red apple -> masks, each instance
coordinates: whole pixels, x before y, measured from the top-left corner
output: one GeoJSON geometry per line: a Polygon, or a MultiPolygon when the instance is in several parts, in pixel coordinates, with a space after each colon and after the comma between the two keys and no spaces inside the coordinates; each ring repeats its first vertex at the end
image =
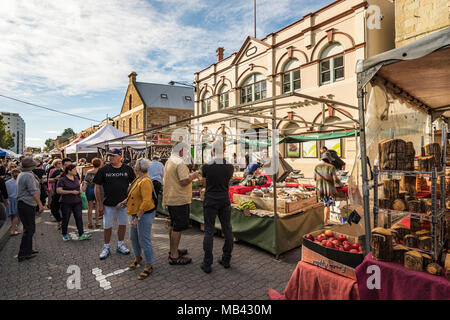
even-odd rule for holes
{"type": "Polygon", "coordinates": [[[352,249],[354,249],[359,250],[360,246],[359,243],[356,243],[352,245],[352,249]]]}
{"type": "Polygon", "coordinates": [[[344,247],[339,247],[338,250],[342,251],[346,251],[342,248],[344,247]]]}
{"type": "Polygon", "coordinates": [[[346,251],[350,251],[352,249],[350,245],[351,244],[346,243],[348,244],[344,244],[343,249],[346,251]]]}
{"type": "Polygon", "coordinates": [[[324,232],[327,237],[333,237],[334,234],[333,231],[329,230],[327,230],[324,232]]]}
{"type": "Polygon", "coordinates": [[[327,238],[326,237],[325,233],[323,233],[319,235],[323,237],[323,238],[327,238]]]}
{"type": "Polygon", "coordinates": [[[324,247],[325,246],[327,245],[327,240],[322,240],[321,243],[324,247]]]}
{"type": "Polygon", "coordinates": [[[330,237],[326,240],[328,240],[332,241],[337,240],[334,236],[332,237],[330,237]]]}
{"type": "Polygon", "coordinates": [[[335,247],[333,243],[331,241],[327,241],[326,243],[326,247],[330,248],[334,248],[335,247]]]}
{"type": "Polygon", "coordinates": [[[338,236],[338,240],[342,242],[346,241],[347,240],[346,236],[341,234],[341,235],[338,236]]]}
{"type": "Polygon", "coordinates": [[[310,235],[312,234],[308,234],[304,237],[307,239],[311,241],[314,241],[314,236],[310,235]]]}
{"type": "Polygon", "coordinates": [[[346,240],[342,242],[343,245],[347,245],[346,244],[351,246],[351,243],[348,241],[346,240]]]}
{"type": "Polygon", "coordinates": [[[332,243],[337,247],[341,246],[340,245],[340,241],[338,240],[332,240],[332,243]]]}
{"type": "Polygon", "coordinates": [[[358,250],[354,249],[352,249],[348,252],[357,253],[359,253],[358,250]]]}
{"type": "Polygon", "coordinates": [[[321,241],[325,240],[325,237],[321,235],[320,235],[315,238],[319,241],[321,241]]]}
{"type": "Polygon", "coordinates": [[[314,242],[321,245],[321,241],[315,240],[314,242]]]}

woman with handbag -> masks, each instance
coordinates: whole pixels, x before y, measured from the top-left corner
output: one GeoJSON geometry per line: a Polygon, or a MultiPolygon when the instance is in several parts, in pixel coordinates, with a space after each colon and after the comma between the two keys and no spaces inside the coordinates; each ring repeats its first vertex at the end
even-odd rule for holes
{"type": "Polygon", "coordinates": [[[151,238],[151,234],[152,224],[156,214],[155,202],[154,201],[155,197],[153,185],[148,173],[150,163],[149,159],[141,158],[136,161],[134,169],[137,178],[133,181],[128,190],[128,198],[117,205],[123,207],[127,206],[127,213],[130,217],[130,223],[132,227],[130,231],[130,236],[135,256],[135,261],[128,266],[132,270],[136,269],[137,265],[141,265],[143,260],[142,251],[144,254],[146,263],[143,270],[137,279],[142,280],[146,278],[153,272],[152,266],[154,259],[151,238]]]}
{"type": "Polygon", "coordinates": [[[100,229],[101,225],[99,222],[100,216],[95,197],[94,189],[95,185],[93,182],[93,180],[97,172],[102,165],[103,164],[102,160],[98,158],[94,158],[91,162],[94,168],[87,171],[86,175],[83,182],[83,192],[85,192],[88,203],[88,212],[87,210],[88,218],[88,228],[91,229],[93,228],[92,219],[92,214],[95,206],[95,227],[100,229]]]}
{"type": "Polygon", "coordinates": [[[88,239],[92,236],[84,232],[82,216],[82,209],[81,190],[77,174],[77,165],[71,164],[64,169],[64,176],[58,180],[56,187],[56,192],[61,195],[60,204],[61,202],[62,222],[62,228],[63,241],[69,241],[68,233],[68,226],[71,213],[73,213],[79,235],[79,240],[84,240],[88,239]]]}

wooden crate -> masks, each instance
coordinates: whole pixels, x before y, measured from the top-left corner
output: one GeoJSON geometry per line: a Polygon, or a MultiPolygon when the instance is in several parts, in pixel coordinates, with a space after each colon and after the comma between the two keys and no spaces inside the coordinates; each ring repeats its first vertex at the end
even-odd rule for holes
{"type": "MultiPolygon", "coordinates": [[[[303,208],[309,207],[317,202],[315,197],[305,199],[295,202],[288,202],[281,199],[277,199],[277,213],[289,213],[301,210],[303,208]]],[[[274,207],[272,198],[255,197],[239,194],[233,194],[233,203],[238,204],[245,201],[252,201],[255,203],[256,207],[260,209],[269,211],[273,211],[274,207]]]]}

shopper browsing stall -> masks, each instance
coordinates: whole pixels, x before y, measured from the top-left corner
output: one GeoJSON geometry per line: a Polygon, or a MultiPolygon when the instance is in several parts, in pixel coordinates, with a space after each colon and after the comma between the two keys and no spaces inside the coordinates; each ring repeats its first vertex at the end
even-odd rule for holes
{"type": "Polygon", "coordinates": [[[322,162],[317,165],[314,170],[314,178],[316,182],[316,190],[319,201],[322,201],[324,204],[324,225],[329,226],[330,206],[335,205],[335,198],[337,194],[336,186],[341,184],[341,183],[336,174],[336,169],[331,163],[333,159],[329,153],[325,152],[321,157],[322,162]]]}
{"type": "Polygon", "coordinates": [[[224,157],[224,145],[222,139],[218,139],[213,143],[212,150],[214,155],[214,159],[202,167],[202,172],[203,180],[206,185],[205,196],[203,204],[203,211],[205,226],[205,232],[203,244],[204,258],[201,268],[206,274],[212,271],[211,266],[213,262],[213,246],[214,228],[216,216],[218,216],[221,224],[225,239],[222,256],[219,262],[224,268],[229,268],[233,246],[233,237],[231,223],[231,205],[228,190],[229,186],[229,182],[233,175],[234,169],[233,164],[227,163],[224,157]]]}

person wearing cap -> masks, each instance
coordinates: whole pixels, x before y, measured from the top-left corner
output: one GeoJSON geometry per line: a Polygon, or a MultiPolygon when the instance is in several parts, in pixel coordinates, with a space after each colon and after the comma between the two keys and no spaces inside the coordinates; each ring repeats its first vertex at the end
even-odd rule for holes
{"type": "Polygon", "coordinates": [[[336,169],[331,163],[333,160],[332,156],[327,152],[323,153],[321,158],[322,162],[317,165],[314,170],[314,178],[316,182],[316,189],[317,195],[319,200],[324,203],[324,226],[329,226],[330,205],[332,207],[335,203],[335,197],[337,193],[336,186],[342,184],[338,178],[336,173],[336,169]]]}
{"type": "Polygon", "coordinates": [[[122,153],[120,149],[112,149],[108,154],[110,163],[105,165],[98,170],[93,180],[95,187],[95,195],[98,206],[99,213],[103,214],[104,242],[104,246],[100,255],[102,261],[110,256],[110,243],[112,232],[113,221],[117,218],[118,226],[118,241],[116,253],[126,255],[130,253],[129,249],[125,247],[124,242],[126,231],[126,226],[128,221],[127,216],[127,208],[120,204],[127,198],[127,193],[129,185],[133,182],[136,177],[133,169],[127,165],[122,163],[122,153]],[[104,194],[104,200],[102,195],[101,188],[103,188],[104,194]]]}
{"type": "Polygon", "coordinates": [[[332,160],[331,163],[337,170],[344,170],[345,168],[345,162],[340,158],[335,150],[329,150],[326,146],[322,146],[321,150],[321,154],[328,152],[331,157],[332,160]]]}
{"type": "MultiPolygon", "coordinates": [[[[155,192],[158,198],[159,198],[160,192],[162,188],[163,179],[164,175],[164,166],[160,161],[160,156],[156,154],[152,156],[152,162],[151,162],[148,170],[148,174],[150,178],[152,181],[155,192]]],[[[158,204],[159,203],[156,203],[156,208],[158,204]]]]}
{"type": "Polygon", "coordinates": [[[21,172],[17,179],[17,204],[19,216],[23,226],[23,233],[18,256],[18,261],[21,262],[35,257],[34,253],[38,253],[32,250],[32,242],[35,231],[35,222],[36,208],[37,206],[40,214],[45,210],[40,199],[40,185],[38,177],[31,171],[36,168],[37,164],[32,157],[24,157],[22,160],[21,172]]]}
{"type": "Polygon", "coordinates": [[[169,233],[170,245],[170,251],[168,260],[170,265],[185,265],[191,263],[192,259],[185,256],[188,253],[186,249],[178,250],[181,237],[181,232],[189,228],[190,204],[192,201],[192,181],[198,177],[198,173],[196,172],[190,174],[189,170],[183,159],[184,149],[188,150],[188,146],[184,142],[179,142],[173,148],[171,157],[167,161],[165,165],[164,172],[163,183],[164,187],[163,192],[163,202],[168,208],[170,219],[169,233]]]}

